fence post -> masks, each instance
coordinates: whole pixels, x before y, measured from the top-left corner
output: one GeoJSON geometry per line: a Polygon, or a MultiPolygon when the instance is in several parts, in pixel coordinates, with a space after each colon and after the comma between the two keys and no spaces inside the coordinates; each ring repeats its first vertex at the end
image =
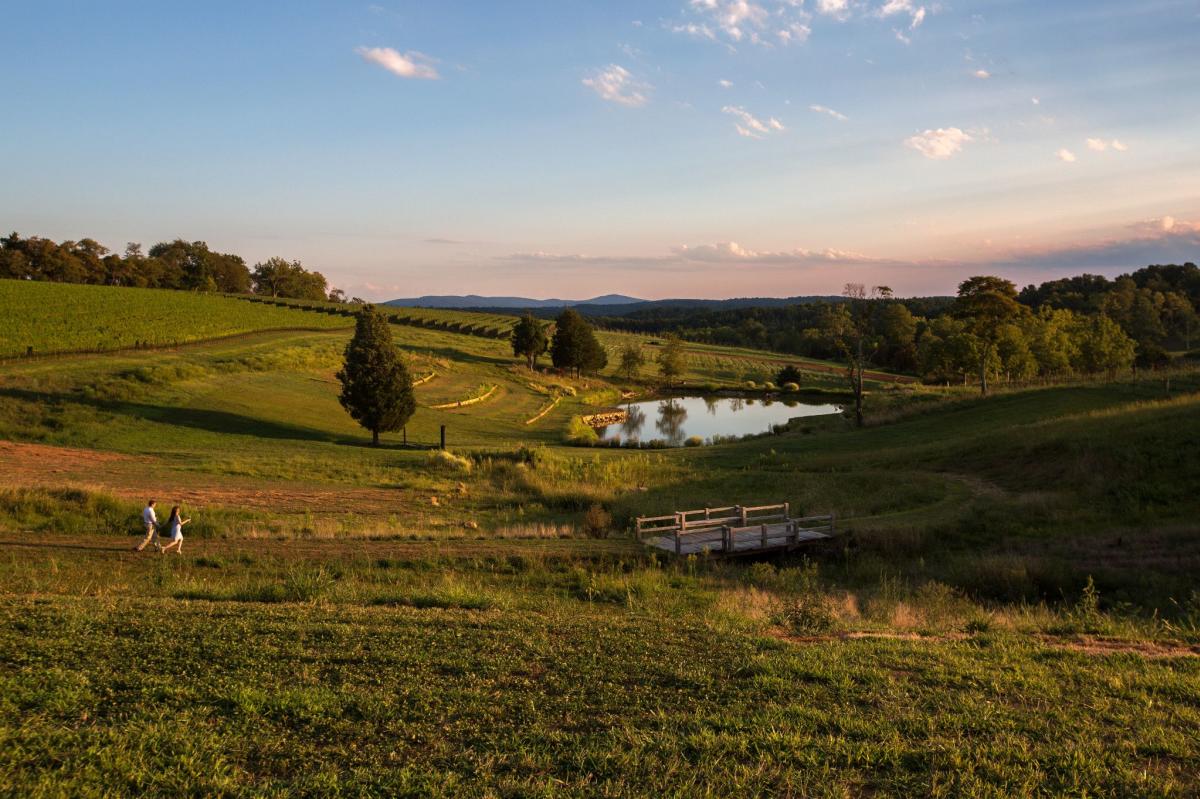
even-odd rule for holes
{"type": "Polygon", "coordinates": [[[741,521],[741,526],[748,526],[747,512],[744,506],[739,506],[736,507],[740,513],[741,521]]]}
{"type": "Polygon", "coordinates": [[[733,551],[732,531],[729,525],[722,525],[722,535],[723,551],[730,553],[733,551]]]}
{"type": "Polygon", "coordinates": [[[761,544],[763,548],[767,547],[768,540],[767,533],[767,524],[764,522],[761,526],[761,544]]]}
{"type": "Polygon", "coordinates": [[[445,451],[446,447],[446,425],[442,424],[440,427],[440,449],[445,451]]]}
{"type": "Polygon", "coordinates": [[[675,542],[675,553],[677,556],[681,554],[681,541],[679,532],[679,528],[677,527],[674,532],[675,542]]]}

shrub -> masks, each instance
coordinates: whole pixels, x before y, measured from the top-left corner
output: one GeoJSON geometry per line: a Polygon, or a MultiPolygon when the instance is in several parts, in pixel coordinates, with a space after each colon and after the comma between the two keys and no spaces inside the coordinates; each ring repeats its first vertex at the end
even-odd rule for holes
{"type": "Polygon", "coordinates": [[[777,389],[776,385],[772,382],[768,381],[763,384],[763,388],[768,391],[773,391],[777,389]]]}
{"type": "Polygon", "coordinates": [[[756,390],[758,387],[757,383],[753,380],[747,380],[745,383],[745,388],[752,390],[756,390]]]}
{"type": "Polygon", "coordinates": [[[685,442],[685,447],[701,447],[704,443],[704,439],[700,436],[695,435],[688,438],[685,442]]]}
{"type": "Polygon", "coordinates": [[[800,387],[797,383],[793,382],[784,383],[782,387],[784,391],[790,393],[795,393],[800,391],[800,387]]]}
{"type": "Polygon", "coordinates": [[[585,422],[581,416],[575,416],[570,419],[565,439],[567,443],[579,446],[590,446],[599,443],[599,437],[595,430],[585,422]]]}
{"type": "Polygon", "coordinates": [[[473,463],[469,458],[457,455],[447,450],[436,450],[429,453],[429,461],[431,466],[457,472],[469,473],[472,471],[473,463]]]}
{"type": "Polygon", "coordinates": [[[589,538],[607,538],[612,522],[612,517],[599,503],[591,505],[584,517],[584,529],[589,538]]]}

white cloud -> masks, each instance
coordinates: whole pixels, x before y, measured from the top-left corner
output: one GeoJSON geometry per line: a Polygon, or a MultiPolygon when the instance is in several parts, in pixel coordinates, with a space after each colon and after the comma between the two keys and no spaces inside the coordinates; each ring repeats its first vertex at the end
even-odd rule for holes
{"type": "Polygon", "coordinates": [[[415,51],[401,53],[394,49],[383,47],[360,47],[355,50],[365,61],[375,64],[402,78],[435,80],[440,77],[434,65],[434,59],[415,51]]]}
{"type": "Polygon", "coordinates": [[[849,5],[848,0],[817,0],[817,9],[821,14],[833,17],[839,20],[845,20],[849,15],[849,5]]]}
{"type": "Polygon", "coordinates": [[[718,85],[722,88],[728,89],[733,87],[734,85],[732,81],[726,79],[722,79],[718,81],[718,85]]]}
{"type": "Polygon", "coordinates": [[[946,160],[959,153],[966,143],[973,141],[973,137],[966,132],[956,127],[926,130],[905,140],[905,145],[919,152],[927,158],[934,160],[946,160]]]}
{"type": "Polygon", "coordinates": [[[814,112],[824,114],[830,116],[839,121],[843,122],[848,121],[848,117],[841,113],[831,108],[819,104],[809,105],[809,109],[814,112]]]}
{"type": "Polygon", "coordinates": [[[702,21],[690,21],[670,26],[670,30],[677,33],[685,33],[694,37],[714,40],[721,38],[728,47],[743,43],[770,47],[774,41],[784,45],[806,41],[811,31],[807,24],[811,17],[800,0],[688,0],[685,8],[686,12],[701,17],[702,21]]]}
{"type": "Polygon", "coordinates": [[[806,24],[798,23],[792,23],[778,30],[775,34],[783,44],[800,43],[807,41],[811,33],[811,28],[806,24]]]}
{"type": "Polygon", "coordinates": [[[1062,148],[1057,151],[1056,156],[1059,160],[1068,163],[1073,163],[1077,161],[1076,155],[1071,151],[1065,148],[1062,148]]]}
{"type": "Polygon", "coordinates": [[[1031,97],[1031,101],[1033,105],[1040,105],[1040,98],[1036,97],[1031,97]]]}
{"type": "Polygon", "coordinates": [[[627,70],[619,65],[612,64],[597,71],[582,80],[583,85],[593,89],[602,99],[629,107],[638,107],[646,104],[649,99],[650,86],[638,80],[627,70]]]}
{"type": "Polygon", "coordinates": [[[888,0],[876,11],[876,17],[885,18],[906,13],[910,19],[909,30],[914,30],[922,24],[926,17],[927,13],[926,7],[922,5],[914,5],[912,0],[888,0]]]}
{"type": "Polygon", "coordinates": [[[697,38],[701,38],[709,40],[715,40],[716,36],[713,30],[708,26],[704,24],[690,23],[685,23],[671,27],[671,31],[675,33],[683,33],[697,38]]]}
{"type": "Polygon", "coordinates": [[[749,138],[760,139],[767,135],[785,130],[785,126],[775,118],[770,118],[765,122],[757,118],[740,106],[724,106],[721,112],[734,116],[736,120],[735,129],[739,135],[749,138]]]}
{"type": "Polygon", "coordinates": [[[977,78],[983,80],[989,79],[991,77],[991,73],[984,69],[978,69],[972,74],[977,78]]]}
{"type": "Polygon", "coordinates": [[[1118,139],[1108,140],[1096,137],[1086,139],[1086,144],[1089,149],[1096,152],[1103,152],[1109,149],[1119,152],[1125,152],[1129,149],[1125,143],[1118,139]]]}

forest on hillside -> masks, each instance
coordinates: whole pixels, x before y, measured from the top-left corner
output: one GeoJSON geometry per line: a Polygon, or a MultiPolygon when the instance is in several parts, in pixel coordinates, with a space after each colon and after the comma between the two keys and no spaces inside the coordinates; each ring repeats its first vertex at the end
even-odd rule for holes
{"type": "MultiPolygon", "coordinates": [[[[1020,380],[1034,377],[1121,370],[1132,366],[1153,368],[1169,362],[1171,351],[1190,352],[1200,329],[1200,268],[1191,262],[1180,265],[1151,265],[1113,279],[1087,274],[1028,286],[1018,292],[1010,282],[1002,293],[1012,301],[1013,309],[987,335],[994,343],[986,367],[994,378],[1020,380]]],[[[821,359],[841,359],[852,335],[861,325],[873,365],[914,374],[935,382],[962,381],[978,372],[980,337],[972,323],[977,315],[963,306],[962,297],[903,298],[879,297],[865,313],[852,302],[816,302],[780,307],[718,308],[658,307],[595,320],[607,329],[661,335],[673,334],[697,342],[757,348],[821,359]]]]}

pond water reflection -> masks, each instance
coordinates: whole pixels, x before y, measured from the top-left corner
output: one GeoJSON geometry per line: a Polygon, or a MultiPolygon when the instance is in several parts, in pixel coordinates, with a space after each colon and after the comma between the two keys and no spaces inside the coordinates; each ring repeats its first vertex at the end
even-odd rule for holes
{"type": "Polygon", "coordinates": [[[709,441],[715,436],[738,436],[768,432],[775,426],[797,417],[826,415],[840,413],[841,408],[836,405],[793,398],[696,397],[690,396],[629,403],[623,406],[629,414],[624,422],[596,429],[602,440],[626,442],[660,440],[671,446],[681,446],[693,436],[709,441]]]}

